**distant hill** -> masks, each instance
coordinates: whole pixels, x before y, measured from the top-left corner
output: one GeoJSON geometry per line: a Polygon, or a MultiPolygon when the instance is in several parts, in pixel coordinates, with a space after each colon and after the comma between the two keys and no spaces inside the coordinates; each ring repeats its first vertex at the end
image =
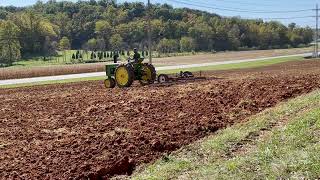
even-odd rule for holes
{"type": "MultiPolygon", "coordinates": [[[[74,49],[103,50],[127,49],[135,47],[146,48],[147,44],[147,28],[146,19],[148,14],[147,7],[142,3],[125,3],[119,4],[111,0],[68,2],[57,2],[52,0],[46,3],[39,2],[32,6],[23,8],[11,7],[0,7],[0,30],[4,28],[5,24],[16,27],[15,32],[0,33],[0,43],[9,38],[17,39],[18,46],[21,46],[21,55],[26,56],[32,54],[48,54],[58,48],[63,49],[74,49]]],[[[217,51],[228,50],[282,48],[303,46],[312,42],[313,32],[311,28],[306,28],[298,27],[294,24],[290,24],[288,27],[278,22],[264,22],[261,20],[251,20],[241,19],[236,17],[228,18],[202,11],[185,8],[174,8],[167,4],[154,4],[152,7],[152,34],[154,45],[158,51],[163,52],[188,51],[217,51]]]]}

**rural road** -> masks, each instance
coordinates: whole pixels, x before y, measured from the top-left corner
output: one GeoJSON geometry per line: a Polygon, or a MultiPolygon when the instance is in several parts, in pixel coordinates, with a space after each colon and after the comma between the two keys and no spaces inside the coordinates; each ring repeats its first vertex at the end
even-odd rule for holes
{"type": "MultiPolygon", "coordinates": [[[[38,77],[30,78],[16,79],[4,80],[0,80],[0,86],[7,85],[12,85],[30,83],[41,82],[50,81],[61,80],[65,80],[79,78],[97,77],[101,76],[105,76],[105,72],[97,72],[95,73],[91,73],[71,74],[67,75],[51,76],[38,77]]],[[[206,63],[198,64],[182,65],[172,66],[156,67],[156,70],[159,71],[167,70],[182,69],[187,68],[202,67],[220,65],[233,64],[245,62],[261,61],[270,59],[279,58],[293,57],[300,56],[309,56],[312,54],[308,53],[303,54],[289,55],[284,56],[270,57],[253,59],[237,60],[226,61],[218,62],[206,63]]]]}

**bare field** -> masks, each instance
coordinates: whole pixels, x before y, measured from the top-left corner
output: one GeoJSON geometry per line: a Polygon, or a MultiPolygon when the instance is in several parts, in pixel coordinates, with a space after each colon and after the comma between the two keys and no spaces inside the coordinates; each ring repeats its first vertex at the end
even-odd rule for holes
{"type": "Polygon", "coordinates": [[[104,71],[106,65],[99,63],[96,64],[89,64],[67,65],[55,65],[43,67],[39,66],[39,67],[13,68],[0,68],[0,80],[11,79],[27,78],[32,77],[51,76],[58,75],[72,74],[85,73],[96,72],[100,72],[104,71]]]}
{"type": "Polygon", "coordinates": [[[65,179],[69,178],[88,179],[109,178],[115,175],[131,174],[135,167],[145,163],[149,163],[164,155],[213,133],[222,128],[245,121],[247,117],[255,114],[275,105],[280,102],[312,91],[320,87],[320,61],[300,61],[280,64],[262,68],[214,72],[206,73],[210,78],[204,81],[173,85],[164,87],[160,86],[140,87],[137,83],[133,88],[123,89],[105,89],[102,82],[87,82],[0,90],[0,144],[0,177],[15,179],[19,178],[26,179],[65,179]]]}
{"type": "MultiPolygon", "coordinates": [[[[154,64],[157,66],[162,66],[179,65],[201,63],[216,62],[234,60],[238,60],[256,58],[272,57],[284,55],[289,55],[309,52],[312,50],[309,48],[302,48],[300,49],[271,50],[250,51],[232,52],[224,52],[213,54],[202,54],[191,56],[184,56],[164,58],[158,58],[154,59],[154,64]]],[[[49,76],[69,74],[85,73],[94,72],[100,72],[104,71],[104,67],[106,63],[97,63],[95,64],[89,64],[67,65],[54,65],[50,66],[28,67],[23,67],[17,68],[13,67],[7,68],[0,68],[0,80],[9,79],[13,79],[44,76],[49,76]]]]}

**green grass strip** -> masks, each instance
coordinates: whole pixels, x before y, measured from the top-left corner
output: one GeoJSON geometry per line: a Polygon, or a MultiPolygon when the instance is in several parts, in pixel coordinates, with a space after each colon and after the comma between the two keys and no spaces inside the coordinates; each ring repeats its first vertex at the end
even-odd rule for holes
{"type": "Polygon", "coordinates": [[[202,71],[224,70],[241,69],[248,68],[252,68],[268,66],[280,63],[288,62],[290,61],[294,61],[303,60],[303,58],[299,56],[295,57],[291,57],[279,58],[273,58],[264,60],[248,62],[236,63],[232,64],[218,65],[207,66],[203,67],[185,68],[174,70],[169,70],[161,71],[161,73],[169,73],[167,74],[176,73],[182,71],[189,71],[193,72],[202,71]]]}
{"type": "Polygon", "coordinates": [[[320,175],[320,90],[297,98],[285,103],[283,103],[274,108],[265,111],[251,118],[248,122],[231,127],[220,131],[215,135],[211,136],[191,145],[187,146],[168,156],[157,161],[153,164],[142,167],[132,176],[132,179],[236,179],[317,179],[320,175]],[[235,144],[241,143],[249,137],[262,131],[260,130],[270,128],[270,125],[276,123],[281,120],[288,121],[289,123],[280,128],[276,128],[270,129],[270,135],[264,138],[255,140],[253,148],[247,150],[248,152],[230,157],[230,151],[235,144]]]}

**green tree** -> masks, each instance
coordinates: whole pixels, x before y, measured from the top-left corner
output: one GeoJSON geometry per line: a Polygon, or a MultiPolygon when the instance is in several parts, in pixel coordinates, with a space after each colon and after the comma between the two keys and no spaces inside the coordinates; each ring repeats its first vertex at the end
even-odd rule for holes
{"type": "MultiPolygon", "coordinates": [[[[211,50],[212,43],[209,41],[212,40],[213,27],[212,27],[200,17],[199,17],[195,19],[196,22],[194,26],[190,27],[189,30],[190,37],[191,37],[195,40],[196,46],[197,44],[196,50],[204,50],[206,51],[211,50]]],[[[225,29],[222,30],[225,32],[225,29]]]]}
{"type": "Polygon", "coordinates": [[[157,48],[159,52],[164,53],[169,53],[173,52],[178,51],[179,47],[179,45],[177,41],[172,39],[167,39],[165,38],[163,39],[158,43],[157,48]]]}
{"type": "Polygon", "coordinates": [[[96,51],[98,47],[98,44],[96,39],[95,38],[91,38],[93,39],[88,40],[87,45],[88,49],[92,51],[96,51]]]}
{"type": "Polygon", "coordinates": [[[94,52],[91,52],[90,59],[92,59],[93,61],[94,57],[94,52]]]}
{"type": "Polygon", "coordinates": [[[57,44],[56,44],[57,42],[56,41],[52,41],[50,37],[48,36],[46,36],[45,39],[43,47],[43,49],[42,53],[44,57],[56,55],[57,53],[57,44]]]}
{"type": "Polygon", "coordinates": [[[97,45],[97,49],[101,51],[104,51],[106,48],[106,43],[104,39],[102,38],[98,39],[97,39],[96,43],[97,45]]]}
{"type": "Polygon", "coordinates": [[[59,44],[59,48],[62,52],[63,50],[64,60],[65,62],[66,60],[66,50],[68,50],[72,47],[71,46],[69,39],[67,37],[63,37],[60,41],[59,44]]]}
{"type": "Polygon", "coordinates": [[[189,37],[182,37],[180,41],[180,50],[183,52],[192,52],[190,51],[195,50],[195,46],[196,48],[195,44],[194,39],[189,37]]]}
{"type": "Polygon", "coordinates": [[[240,39],[240,30],[238,25],[233,25],[229,32],[228,33],[228,37],[230,45],[229,46],[231,50],[238,50],[241,44],[240,39]]]}
{"type": "Polygon", "coordinates": [[[111,33],[112,35],[111,31],[112,33],[112,28],[109,22],[108,21],[100,20],[96,22],[95,27],[95,31],[99,38],[100,39],[101,39],[100,41],[104,43],[104,48],[109,47],[109,46],[106,42],[106,40],[110,39],[111,33]],[[102,40],[103,38],[103,42],[102,40]]]}
{"type": "Polygon", "coordinates": [[[113,35],[110,39],[110,43],[113,50],[115,50],[120,49],[123,42],[123,41],[122,37],[118,34],[113,35]]]}
{"type": "Polygon", "coordinates": [[[21,58],[20,48],[21,48],[20,44],[18,40],[19,29],[13,22],[9,21],[1,21],[0,19],[0,64],[5,64],[12,65],[14,61],[16,61],[21,58]]]}
{"type": "MultiPolygon", "coordinates": [[[[131,20],[128,18],[129,10],[129,9],[118,8],[114,5],[109,5],[106,10],[103,14],[102,16],[109,22],[111,26],[115,27],[116,25],[121,23],[125,23],[125,21],[131,20]]],[[[130,10],[134,11],[134,9],[132,9],[130,10]]]]}
{"type": "Polygon", "coordinates": [[[46,41],[46,37],[49,37],[49,39],[54,39],[57,35],[55,26],[46,19],[41,16],[33,11],[29,11],[16,13],[9,17],[10,20],[16,25],[17,25],[20,30],[19,34],[21,47],[21,51],[22,55],[31,54],[45,54],[45,45],[46,41]]]}
{"type": "Polygon", "coordinates": [[[69,39],[66,37],[64,37],[60,40],[59,45],[60,50],[66,50],[70,49],[71,46],[70,43],[69,39]]]}
{"type": "Polygon", "coordinates": [[[72,28],[72,24],[71,20],[66,12],[60,13],[62,12],[60,12],[56,14],[54,20],[53,18],[53,23],[59,27],[58,30],[59,33],[58,34],[60,38],[65,36],[68,37],[71,35],[72,28]]]}

